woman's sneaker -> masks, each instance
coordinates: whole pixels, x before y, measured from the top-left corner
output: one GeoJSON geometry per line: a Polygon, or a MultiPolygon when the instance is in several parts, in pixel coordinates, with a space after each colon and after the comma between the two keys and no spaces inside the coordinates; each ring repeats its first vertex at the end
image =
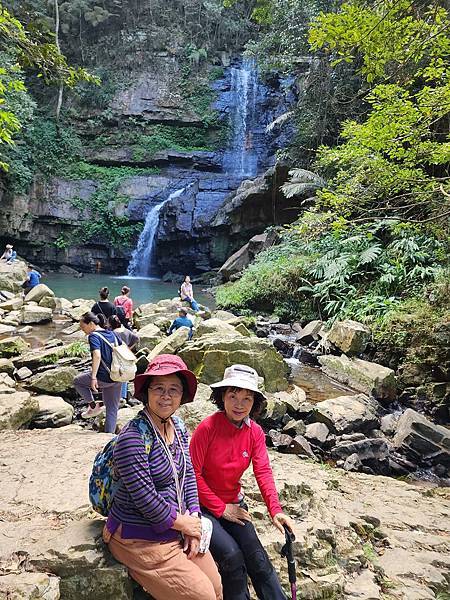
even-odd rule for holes
{"type": "Polygon", "coordinates": [[[105,409],[104,405],[100,403],[96,402],[97,403],[90,404],[87,409],[87,410],[82,413],[81,416],[83,419],[87,419],[91,418],[96,417],[103,413],[105,409]]]}

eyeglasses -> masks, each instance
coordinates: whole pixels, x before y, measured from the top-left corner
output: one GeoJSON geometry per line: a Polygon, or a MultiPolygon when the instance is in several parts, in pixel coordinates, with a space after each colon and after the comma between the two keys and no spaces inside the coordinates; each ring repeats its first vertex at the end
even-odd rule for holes
{"type": "Polygon", "coordinates": [[[149,386],[149,390],[157,396],[162,397],[166,395],[171,398],[175,398],[183,394],[183,388],[176,386],[172,386],[166,389],[162,386],[149,386]]]}

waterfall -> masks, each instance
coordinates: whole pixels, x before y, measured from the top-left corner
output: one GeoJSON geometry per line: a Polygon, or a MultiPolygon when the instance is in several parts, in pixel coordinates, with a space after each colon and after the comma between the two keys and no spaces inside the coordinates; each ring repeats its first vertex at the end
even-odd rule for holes
{"type": "Polygon", "coordinates": [[[136,248],[133,252],[127,271],[128,276],[140,277],[157,276],[157,269],[153,258],[155,239],[159,223],[160,211],[167,202],[178,197],[184,192],[185,188],[182,188],[170,194],[167,199],[151,208],[146,217],[144,228],[140,235],[136,248]]]}
{"type": "Polygon", "coordinates": [[[245,59],[239,67],[231,67],[231,95],[233,99],[230,116],[230,123],[232,131],[232,137],[230,141],[229,148],[225,153],[223,163],[225,171],[239,177],[251,177],[257,174],[257,154],[254,147],[253,130],[256,119],[256,103],[258,87],[258,74],[255,62],[251,59],[245,59]]]}

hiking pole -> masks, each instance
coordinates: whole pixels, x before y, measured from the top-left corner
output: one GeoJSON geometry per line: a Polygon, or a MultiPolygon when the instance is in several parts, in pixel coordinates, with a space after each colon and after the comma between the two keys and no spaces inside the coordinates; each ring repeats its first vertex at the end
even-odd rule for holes
{"type": "Polygon", "coordinates": [[[293,554],[292,544],[295,539],[294,533],[290,531],[286,525],[283,525],[285,536],[286,543],[282,547],[280,552],[281,556],[287,559],[288,569],[288,573],[291,591],[292,600],[297,600],[296,573],[296,565],[293,554]]]}

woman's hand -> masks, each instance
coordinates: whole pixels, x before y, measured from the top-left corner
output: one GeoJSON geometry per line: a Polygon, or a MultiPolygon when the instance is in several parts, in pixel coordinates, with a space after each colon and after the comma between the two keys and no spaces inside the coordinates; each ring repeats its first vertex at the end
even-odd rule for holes
{"type": "Polygon", "coordinates": [[[91,377],[90,387],[94,393],[98,393],[98,382],[96,377],[91,377]]]}
{"type": "Polygon", "coordinates": [[[284,533],[283,525],[286,525],[290,532],[293,533],[293,529],[294,523],[292,519],[287,515],[283,513],[278,513],[272,519],[273,523],[277,529],[284,533]]]}
{"type": "Polygon", "coordinates": [[[191,516],[188,511],[182,515],[178,515],[172,527],[177,530],[182,532],[185,536],[198,538],[200,541],[202,529],[201,524],[201,519],[197,516],[191,516]]]}
{"type": "Polygon", "coordinates": [[[248,512],[237,504],[226,504],[226,507],[221,517],[232,522],[237,523],[241,525],[245,525],[245,521],[251,522],[251,518],[248,512]]]}
{"type": "Polygon", "coordinates": [[[189,560],[193,559],[199,553],[200,542],[198,538],[185,535],[184,540],[184,546],[183,550],[185,551],[189,560]]]}

